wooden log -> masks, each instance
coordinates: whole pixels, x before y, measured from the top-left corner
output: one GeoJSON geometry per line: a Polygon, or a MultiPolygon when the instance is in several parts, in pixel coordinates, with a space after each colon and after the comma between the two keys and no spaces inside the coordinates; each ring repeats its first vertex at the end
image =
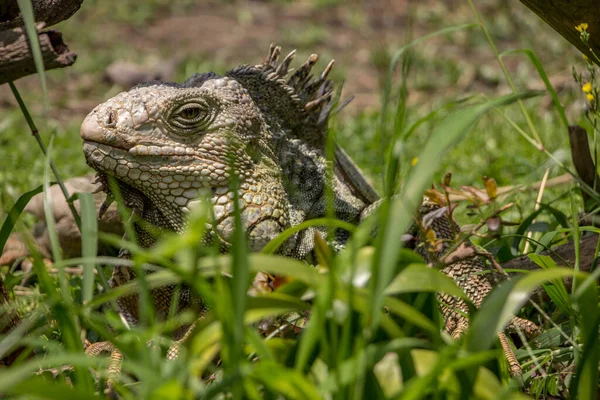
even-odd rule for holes
{"type": "MultiPolygon", "coordinates": [[[[36,70],[28,38],[21,27],[14,29],[0,32],[0,84],[15,80],[24,76],[31,74],[36,73],[36,70]]],[[[47,70],[66,67],[71,65],[75,62],[77,55],[69,50],[68,46],[63,42],[61,33],[54,30],[38,31],[38,36],[42,53],[45,69],[47,70]]]]}
{"type": "MultiPolygon", "coordinates": [[[[598,234],[592,234],[582,238],[579,243],[580,249],[580,271],[590,272],[597,262],[595,258],[595,251],[598,240],[598,234]]],[[[575,244],[571,242],[554,248],[552,251],[544,251],[541,254],[550,256],[559,266],[573,266],[575,262],[575,244]]],[[[528,258],[526,254],[501,264],[503,269],[513,269],[530,271],[540,269],[540,267],[528,258]]]]}
{"type": "Polygon", "coordinates": [[[585,129],[577,125],[573,125],[568,128],[571,152],[573,163],[579,176],[588,188],[582,188],[582,194],[584,202],[584,211],[591,212],[596,206],[595,202],[590,202],[591,197],[589,191],[596,191],[600,190],[600,178],[597,173],[591,154],[588,139],[588,135],[585,129]]]}
{"type": "Polygon", "coordinates": [[[519,0],[524,4],[584,54],[591,60],[600,65],[598,61],[592,55],[592,51],[600,57],[600,8],[597,0],[519,0]],[[580,38],[580,33],[574,28],[582,23],[588,23],[587,31],[590,35],[588,45],[584,44],[580,38]]]}
{"type": "MultiPolygon", "coordinates": [[[[34,18],[36,22],[44,22],[46,26],[50,26],[67,19],[75,13],[80,7],[83,0],[31,0],[34,14],[34,18]]],[[[23,24],[23,19],[16,0],[10,0],[6,1],[0,1],[0,31],[6,30],[22,26],[23,24]]]]}

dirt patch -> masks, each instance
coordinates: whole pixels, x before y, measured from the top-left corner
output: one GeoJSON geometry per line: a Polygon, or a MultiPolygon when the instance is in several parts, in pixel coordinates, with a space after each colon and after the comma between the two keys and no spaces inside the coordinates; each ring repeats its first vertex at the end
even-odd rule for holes
{"type": "MultiPolygon", "coordinates": [[[[452,1],[375,0],[367,2],[352,1],[327,7],[306,1],[289,4],[262,1],[236,2],[231,3],[206,1],[178,13],[157,12],[143,24],[117,22],[108,15],[100,18],[90,4],[66,23],[77,33],[77,26],[89,26],[96,31],[86,36],[72,35],[66,38],[72,48],[80,52],[78,63],[69,72],[68,79],[50,90],[54,116],[59,120],[81,118],[94,106],[120,89],[102,87],[104,71],[100,68],[90,72],[90,59],[101,58],[106,64],[123,59],[143,64],[149,60],[206,60],[208,65],[219,65],[230,68],[242,63],[259,63],[273,40],[286,51],[298,49],[299,62],[313,52],[321,55],[323,68],[331,57],[336,59],[333,78],[344,83],[344,93],[356,97],[344,113],[349,117],[359,112],[380,107],[381,87],[391,55],[406,42],[406,33],[410,28],[413,39],[444,27],[475,21],[465,4],[458,5],[452,1]]],[[[409,102],[422,104],[433,99],[456,97],[479,91],[505,91],[504,80],[490,49],[482,40],[480,33],[475,30],[430,40],[418,46],[410,82],[411,89],[409,102]]],[[[533,17],[522,5],[501,14],[512,26],[501,28],[508,32],[529,27],[530,22],[522,19],[533,17]]],[[[499,48],[520,48],[514,37],[528,36],[497,33],[499,48]]],[[[528,62],[512,58],[507,60],[510,71],[521,71],[528,62]]],[[[0,98],[9,99],[3,104],[14,106],[7,88],[0,88],[0,98]]],[[[38,84],[36,76],[22,80],[25,87],[38,84]]],[[[490,14],[489,21],[493,30],[499,17],[490,14]]],[[[552,53],[548,53],[548,64],[553,65],[552,53]]],[[[565,74],[568,64],[558,72],[565,74]]],[[[497,6],[490,12],[499,13],[497,6]]]]}

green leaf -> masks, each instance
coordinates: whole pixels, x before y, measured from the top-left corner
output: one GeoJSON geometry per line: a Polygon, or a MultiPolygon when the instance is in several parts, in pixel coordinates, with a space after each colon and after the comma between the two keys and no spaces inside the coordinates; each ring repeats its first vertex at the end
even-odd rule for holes
{"type": "Polygon", "coordinates": [[[337,228],[345,230],[349,232],[353,232],[356,230],[356,226],[350,223],[336,219],[330,218],[319,218],[305,221],[297,225],[290,227],[269,242],[260,252],[264,254],[272,254],[288,239],[294,234],[310,227],[319,226],[325,226],[333,228],[337,228]]]}
{"type": "Polygon", "coordinates": [[[371,369],[377,363],[387,354],[409,349],[428,347],[428,342],[422,339],[412,338],[397,338],[382,343],[372,344],[360,349],[338,366],[337,374],[330,374],[327,378],[321,385],[322,390],[334,391],[338,384],[344,385],[349,385],[355,382],[361,372],[361,368],[371,369]]]}
{"type": "MultiPolygon", "coordinates": [[[[598,284],[588,285],[586,289],[578,293],[577,304],[579,308],[580,316],[580,322],[579,326],[581,330],[580,338],[582,345],[582,351],[577,363],[577,370],[569,388],[572,398],[591,399],[597,398],[598,392],[598,366],[600,362],[600,337],[598,334],[600,327],[600,309],[598,303],[598,284]]],[[[596,268],[597,272],[600,268],[596,268]]]]}
{"type": "Polygon", "coordinates": [[[443,122],[438,125],[427,142],[420,156],[420,160],[413,169],[403,190],[402,194],[391,200],[388,214],[380,216],[381,224],[378,239],[379,243],[373,261],[373,276],[371,284],[372,299],[371,310],[372,329],[378,325],[379,319],[379,311],[382,304],[385,286],[392,280],[402,236],[408,230],[413,218],[413,213],[420,203],[425,190],[429,185],[440,161],[451,146],[463,138],[484,113],[493,108],[510,104],[518,100],[536,95],[533,91],[505,96],[457,111],[449,115],[443,122]]]}
{"type": "Polygon", "coordinates": [[[22,212],[33,196],[42,192],[44,187],[45,186],[41,185],[36,188],[21,195],[10,210],[0,230],[0,254],[2,254],[5,245],[7,240],[15,225],[22,212]]]}
{"type": "Polygon", "coordinates": [[[556,92],[553,87],[549,80],[544,68],[542,64],[535,54],[531,49],[517,49],[513,50],[510,50],[499,54],[499,59],[509,55],[521,53],[525,54],[529,58],[531,62],[535,67],[540,77],[544,83],[547,89],[551,96],[555,107],[559,114],[561,122],[562,122],[566,131],[569,126],[568,120],[566,116],[564,108],[561,103],[556,92]]]}
{"type": "MultiPolygon", "coordinates": [[[[99,368],[101,362],[101,358],[88,357],[82,351],[77,353],[66,353],[55,355],[48,355],[43,357],[25,361],[16,365],[11,366],[11,368],[4,368],[0,377],[0,393],[12,392],[13,388],[18,392],[24,389],[33,377],[33,374],[41,369],[54,368],[65,365],[69,365],[76,366],[80,370],[84,370],[88,368],[99,368]]],[[[91,386],[87,387],[82,387],[76,384],[76,389],[82,391],[79,393],[93,393],[91,386]]],[[[89,373],[85,370],[88,378],[89,373]]]]}
{"type": "Polygon", "coordinates": [[[251,317],[257,313],[250,312],[254,310],[261,310],[260,318],[264,318],[264,313],[268,310],[274,314],[281,314],[287,312],[301,310],[306,310],[310,308],[309,304],[295,297],[275,292],[248,297],[248,311],[246,312],[246,316],[253,319],[255,319],[251,317]]]}
{"type": "Polygon", "coordinates": [[[384,292],[387,295],[416,292],[429,292],[444,293],[461,298],[467,298],[463,291],[459,288],[453,280],[438,270],[428,267],[424,264],[411,264],[401,271],[386,288],[384,292]]]}
{"type": "Polygon", "coordinates": [[[94,274],[95,266],[93,260],[97,255],[97,247],[98,225],[94,197],[92,193],[79,193],[78,197],[81,211],[82,227],[81,237],[82,243],[82,258],[89,260],[83,264],[83,274],[82,297],[84,303],[89,302],[93,296],[94,274]]]}
{"type": "MultiPolygon", "coordinates": [[[[542,285],[544,289],[548,294],[553,302],[556,304],[565,315],[573,315],[573,309],[570,298],[563,281],[559,279],[557,280],[552,280],[551,285],[545,284],[542,285]]],[[[555,261],[549,256],[534,254],[532,253],[527,255],[531,260],[542,268],[546,270],[558,267],[555,261]]]]}
{"type": "Polygon", "coordinates": [[[316,387],[309,382],[305,376],[298,371],[285,368],[273,362],[264,361],[254,365],[249,376],[264,385],[267,390],[272,391],[286,398],[295,399],[322,399],[321,394],[317,391],[316,387]]]}
{"type": "Polygon", "coordinates": [[[534,271],[529,273],[519,280],[514,279],[504,282],[498,286],[488,295],[472,320],[471,327],[467,336],[467,348],[474,352],[488,349],[496,338],[496,334],[503,329],[514,315],[528,299],[531,292],[538,286],[546,282],[567,277],[571,277],[576,274],[572,269],[564,268],[554,268],[549,270],[534,271]]]}

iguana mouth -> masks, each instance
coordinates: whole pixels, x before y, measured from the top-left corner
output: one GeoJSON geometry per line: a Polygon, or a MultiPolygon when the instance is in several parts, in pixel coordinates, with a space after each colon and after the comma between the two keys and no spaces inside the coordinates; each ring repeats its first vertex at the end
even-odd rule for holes
{"type": "MultiPolygon", "coordinates": [[[[133,161],[142,158],[146,160],[153,159],[159,164],[160,161],[164,161],[167,164],[172,164],[172,159],[176,157],[183,161],[201,161],[207,163],[222,163],[222,160],[205,157],[195,153],[189,153],[173,150],[173,148],[168,146],[160,146],[140,144],[128,149],[101,142],[90,140],[83,140],[84,150],[87,146],[102,149],[106,154],[116,150],[122,158],[133,161]],[[167,158],[163,160],[163,157],[167,158]]],[[[90,154],[94,151],[91,148],[90,154]]]]}
{"type": "Polygon", "coordinates": [[[96,175],[96,180],[95,182],[100,184],[98,191],[104,191],[107,195],[105,200],[101,206],[98,213],[98,217],[101,218],[115,198],[114,188],[116,188],[119,192],[118,197],[123,198],[123,204],[137,214],[141,216],[150,203],[150,199],[139,190],[123,181],[111,175],[105,173],[99,172],[96,175]]]}

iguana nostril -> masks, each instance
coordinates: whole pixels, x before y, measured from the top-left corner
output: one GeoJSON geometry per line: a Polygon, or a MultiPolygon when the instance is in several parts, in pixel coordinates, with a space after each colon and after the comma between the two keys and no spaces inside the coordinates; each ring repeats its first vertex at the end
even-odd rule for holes
{"type": "Polygon", "coordinates": [[[115,127],[117,122],[118,116],[116,111],[114,110],[109,110],[109,111],[106,118],[105,125],[107,127],[115,127]]]}

